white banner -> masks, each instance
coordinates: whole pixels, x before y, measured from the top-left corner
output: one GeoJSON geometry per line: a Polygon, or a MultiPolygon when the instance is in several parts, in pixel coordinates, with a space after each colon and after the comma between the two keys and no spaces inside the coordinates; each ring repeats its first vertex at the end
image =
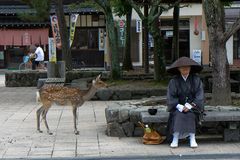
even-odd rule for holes
{"type": "Polygon", "coordinates": [[[55,64],[57,60],[56,55],[56,44],[54,38],[50,38],[48,39],[49,45],[49,62],[55,62],[55,64]]]}
{"type": "Polygon", "coordinates": [[[79,14],[71,14],[70,19],[70,34],[69,39],[70,37],[69,42],[70,43],[69,46],[70,44],[70,48],[74,39],[75,30],[76,26],[76,24],[78,17],[79,14]]]}

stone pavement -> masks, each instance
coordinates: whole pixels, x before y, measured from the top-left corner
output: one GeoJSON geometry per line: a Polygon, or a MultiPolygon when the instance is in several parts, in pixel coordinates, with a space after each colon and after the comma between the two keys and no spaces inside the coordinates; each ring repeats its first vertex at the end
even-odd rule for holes
{"type": "Polygon", "coordinates": [[[42,127],[43,133],[38,133],[36,130],[36,111],[41,105],[35,103],[35,92],[38,90],[34,87],[28,87],[8,88],[4,87],[4,76],[0,74],[0,158],[33,158],[40,159],[44,158],[81,159],[132,159],[160,159],[168,159],[165,157],[170,157],[169,159],[178,159],[185,156],[191,156],[185,159],[198,159],[190,157],[193,156],[198,155],[200,159],[205,159],[209,156],[207,159],[240,159],[240,142],[228,143],[218,139],[210,140],[198,140],[199,147],[195,149],[191,149],[186,142],[180,144],[180,147],[176,149],[171,149],[168,144],[154,145],[142,145],[140,137],[124,137],[126,138],[110,137],[106,136],[105,131],[106,126],[105,113],[104,111],[106,107],[112,103],[116,103],[113,101],[90,101],[85,103],[82,107],[78,109],[78,128],[81,134],[77,135],[74,135],[73,130],[73,124],[71,107],[67,106],[53,106],[48,113],[48,122],[53,135],[47,135],[45,127],[42,122],[42,127]]]}

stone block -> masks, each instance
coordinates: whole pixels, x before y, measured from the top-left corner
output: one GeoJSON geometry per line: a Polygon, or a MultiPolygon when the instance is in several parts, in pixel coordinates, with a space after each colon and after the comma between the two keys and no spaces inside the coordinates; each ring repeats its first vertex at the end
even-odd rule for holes
{"type": "Polygon", "coordinates": [[[140,120],[140,112],[142,111],[138,110],[130,110],[130,122],[138,123],[140,120]]]}
{"type": "Polygon", "coordinates": [[[240,130],[238,129],[224,129],[224,135],[223,135],[225,143],[226,142],[230,142],[233,141],[231,142],[239,141],[240,139],[240,131],[239,133],[240,130]]]}
{"type": "Polygon", "coordinates": [[[130,116],[129,118],[129,112],[130,108],[121,108],[119,112],[119,121],[120,123],[124,122],[129,121],[130,116]]]}
{"type": "Polygon", "coordinates": [[[126,136],[121,125],[118,123],[114,122],[112,123],[108,123],[107,126],[106,134],[109,136],[116,137],[126,137],[126,136]]]}
{"type": "Polygon", "coordinates": [[[97,91],[96,95],[99,99],[100,100],[107,100],[111,99],[113,92],[112,90],[105,89],[101,89],[97,91]]]}
{"type": "Polygon", "coordinates": [[[128,122],[124,123],[123,122],[122,127],[123,129],[126,135],[126,136],[131,137],[133,136],[134,128],[134,123],[128,122]]]}
{"type": "Polygon", "coordinates": [[[89,79],[84,78],[82,79],[78,79],[72,80],[71,85],[71,86],[76,87],[78,87],[83,90],[87,90],[88,88],[88,83],[89,79]]]}
{"type": "Polygon", "coordinates": [[[109,108],[109,107],[105,109],[105,115],[107,123],[114,122],[118,122],[119,120],[119,109],[117,108],[109,108]]]}
{"type": "Polygon", "coordinates": [[[117,90],[116,89],[115,94],[118,98],[120,100],[127,100],[131,99],[132,95],[132,94],[130,90],[117,90]]]}

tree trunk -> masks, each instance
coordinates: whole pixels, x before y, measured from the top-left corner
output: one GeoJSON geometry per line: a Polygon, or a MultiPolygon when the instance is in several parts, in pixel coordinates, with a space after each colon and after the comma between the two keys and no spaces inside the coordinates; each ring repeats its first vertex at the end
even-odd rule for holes
{"type": "MultiPolygon", "coordinates": [[[[148,25],[147,23],[149,22],[145,21],[142,23],[144,27],[143,34],[144,39],[143,37],[144,45],[143,54],[144,60],[143,58],[144,64],[144,71],[145,73],[149,73],[149,45],[148,41],[149,43],[149,38],[148,33],[149,35],[148,29],[148,25]]],[[[147,17],[148,17],[148,10],[149,8],[147,4],[145,4],[144,7],[144,16],[147,17]]]]}
{"type": "Polygon", "coordinates": [[[154,41],[154,74],[154,78],[157,82],[158,81],[164,78],[166,73],[165,56],[164,57],[163,46],[163,37],[162,39],[159,27],[159,21],[157,17],[154,21],[153,26],[152,28],[151,26],[150,33],[152,34],[154,41]]]}
{"type": "Polygon", "coordinates": [[[179,9],[180,11],[179,7],[179,3],[178,5],[174,7],[173,18],[173,33],[172,48],[172,62],[178,59],[179,57],[179,9]]]}
{"type": "Polygon", "coordinates": [[[220,1],[218,0],[205,0],[203,4],[203,6],[206,18],[207,28],[208,26],[209,42],[210,53],[212,56],[212,66],[213,70],[212,74],[213,78],[212,95],[211,105],[231,105],[231,97],[230,76],[229,65],[227,59],[226,48],[226,44],[224,40],[225,24],[224,17],[225,19],[224,12],[224,8],[220,1]]]}
{"type": "MultiPolygon", "coordinates": [[[[231,105],[231,89],[230,84],[229,67],[226,55],[226,50],[225,43],[219,42],[219,40],[213,38],[209,38],[209,42],[210,52],[212,55],[212,63],[213,71],[212,75],[213,77],[212,93],[212,97],[211,104],[214,105],[231,105]]],[[[215,30],[215,28],[211,28],[208,30],[215,30]]],[[[209,37],[215,36],[213,35],[209,35],[209,37]]]]}
{"type": "Polygon", "coordinates": [[[62,46],[62,60],[65,61],[66,69],[67,70],[72,70],[72,57],[70,48],[69,43],[69,37],[67,28],[66,24],[64,11],[63,8],[63,4],[62,0],[57,0],[56,3],[56,12],[58,19],[59,29],[61,38],[62,46]]]}
{"type": "Polygon", "coordinates": [[[106,0],[94,0],[94,2],[95,2],[104,10],[106,19],[106,28],[107,34],[109,38],[110,51],[111,63],[111,78],[116,80],[121,78],[120,70],[119,55],[119,51],[117,35],[117,29],[116,29],[113,17],[112,9],[110,3],[110,1],[106,0]]]}
{"type": "Polygon", "coordinates": [[[111,78],[114,79],[119,79],[121,77],[120,72],[119,56],[118,51],[119,50],[118,47],[117,35],[117,31],[115,27],[114,21],[111,9],[109,7],[108,13],[105,14],[106,18],[106,28],[109,38],[109,43],[111,51],[111,78]]]}
{"type": "Polygon", "coordinates": [[[126,16],[126,37],[124,54],[123,67],[122,65],[123,70],[128,70],[126,71],[133,70],[132,62],[131,57],[131,24],[132,10],[128,12],[126,16]]]}

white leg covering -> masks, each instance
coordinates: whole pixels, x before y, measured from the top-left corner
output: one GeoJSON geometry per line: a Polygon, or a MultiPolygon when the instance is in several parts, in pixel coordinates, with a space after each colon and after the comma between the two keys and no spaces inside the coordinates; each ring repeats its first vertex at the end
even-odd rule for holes
{"type": "Polygon", "coordinates": [[[195,148],[199,146],[198,145],[196,142],[195,135],[195,133],[191,133],[189,134],[190,138],[190,146],[191,148],[195,148]]]}
{"type": "Polygon", "coordinates": [[[170,147],[174,148],[178,147],[178,145],[179,133],[178,132],[174,132],[173,135],[173,140],[171,144],[170,143],[170,147]]]}

